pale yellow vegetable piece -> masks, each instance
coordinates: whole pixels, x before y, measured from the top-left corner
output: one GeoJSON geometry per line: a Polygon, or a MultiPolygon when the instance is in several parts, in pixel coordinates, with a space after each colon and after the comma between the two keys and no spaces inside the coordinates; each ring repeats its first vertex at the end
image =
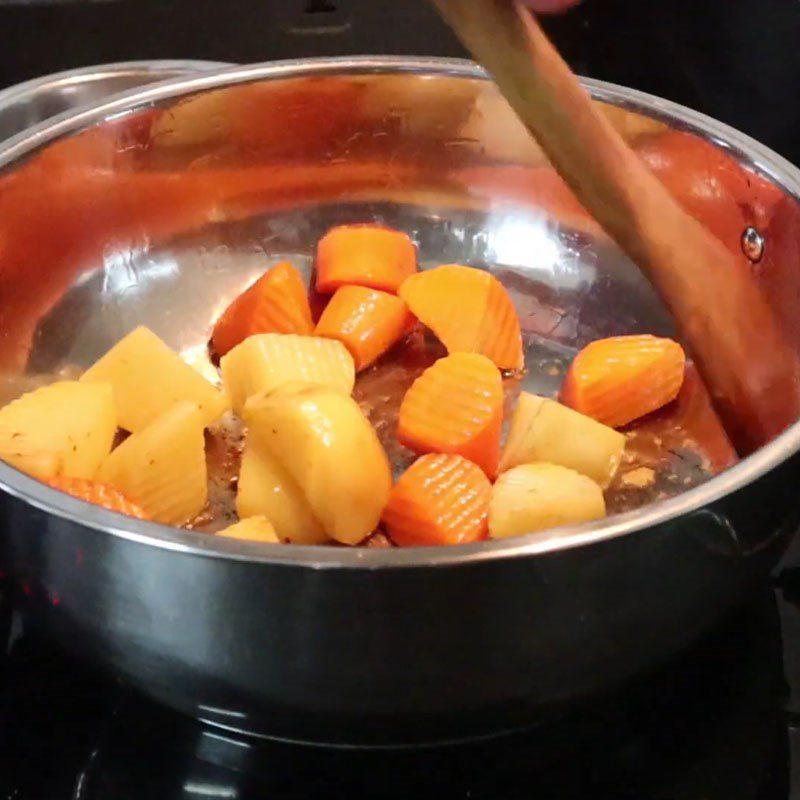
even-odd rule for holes
{"type": "Polygon", "coordinates": [[[286,383],[297,382],[312,383],[330,387],[346,394],[352,393],[355,377],[355,368],[353,359],[345,346],[339,341],[304,335],[267,333],[249,337],[223,357],[220,364],[224,383],[232,402],[233,409],[240,415],[247,399],[256,394],[265,394],[286,383]]]}
{"type": "Polygon", "coordinates": [[[151,519],[167,524],[181,525],[191,520],[201,512],[207,501],[207,476],[204,434],[204,419],[195,403],[183,401],[173,405],[146,427],[130,436],[107,457],[97,474],[97,480],[113,486],[142,507],[151,519]]]}
{"type": "Polygon", "coordinates": [[[314,516],[304,495],[296,481],[281,464],[264,446],[258,446],[250,435],[245,444],[239,476],[236,503],[237,513],[242,520],[262,515],[270,520],[280,540],[300,544],[319,544],[329,540],[321,525],[314,516]]]}
{"type": "Polygon", "coordinates": [[[288,391],[278,391],[271,395],[251,397],[245,406],[244,417],[251,437],[279,460],[299,485],[313,513],[330,537],[344,544],[357,544],[374,530],[387,501],[392,482],[388,460],[374,430],[353,399],[340,391],[320,386],[295,387],[288,391]]]}
{"type": "Polygon", "coordinates": [[[272,543],[276,544],[280,542],[274,527],[270,521],[264,516],[253,516],[231,525],[216,534],[221,537],[242,540],[272,543]]]}
{"type": "Polygon", "coordinates": [[[587,477],[560,465],[537,463],[518,466],[502,474],[493,487],[489,513],[489,532],[491,538],[503,538],[541,531],[558,526],[583,522],[604,517],[606,512],[603,494],[599,486],[587,477]]]}
{"type": "MultiPolygon", "coordinates": [[[[38,450],[31,450],[25,445],[20,446],[20,442],[17,439],[13,448],[14,451],[0,456],[4,460],[21,471],[40,480],[46,480],[63,475],[63,459],[61,453],[49,452],[38,450]]],[[[0,444],[0,448],[6,447],[4,444],[0,444]]]]}
{"type": "Polygon", "coordinates": [[[83,384],[76,381],[60,381],[26,394],[0,409],[0,458],[35,477],[45,479],[59,475],[93,479],[103,459],[109,454],[117,428],[117,421],[111,386],[107,383],[83,384]]]}
{"type": "Polygon", "coordinates": [[[58,381],[77,381],[84,370],[73,367],[67,366],[54,373],[32,374],[13,372],[0,372],[0,407],[4,406],[26,394],[43,387],[48,386],[58,381]]]}
{"type": "Polygon", "coordinates": [[[604,488],[608,486],[620,463],[626,442],[623,434],[593,419],[550,399],[523,392],[519,398],[513,415],[508,437],[500,462],[500,473],[524,463],[547,462],[567,467],[587,476],[604,488]]]}
{"type": "Polygon", "coordinates": [[[642,489],[652,486],[655,482],[656,474],[653,468],[642,466],[627,472],[622,476],[620,481],[623,486],[642,489]]]}
{"type": "Polygon", "coordinates": [[[209,425],[225,411],[228,405],[227,397],[184,361],[148,328],[140,326],[122,339],[82,375],[81,382],[101,381],[112,384],[120,427],[132,432],[140,431],[178,401],[191,401],[199,407],[205,425],[209,425]]]}

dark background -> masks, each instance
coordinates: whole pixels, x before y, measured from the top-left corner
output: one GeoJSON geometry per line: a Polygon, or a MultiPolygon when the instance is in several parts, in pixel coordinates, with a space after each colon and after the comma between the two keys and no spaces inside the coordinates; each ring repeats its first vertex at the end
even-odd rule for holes
{"type": "MultiPolygon", "coordinates": [[[[142,58],[198,58],[242,62],[317,55],[396,53],[401,54],[464,55],[424,0],[70,0],[0,0],[0,86],[50,72],[89,64],[142,58]]],[[[581,73],[646,90],[699,109],[750,133],[797,163],[800,159],[800,2],[796,0],[586,0],[582,6],[562,18],[548,20],[546,26],[575,69],[581,73]]]]}

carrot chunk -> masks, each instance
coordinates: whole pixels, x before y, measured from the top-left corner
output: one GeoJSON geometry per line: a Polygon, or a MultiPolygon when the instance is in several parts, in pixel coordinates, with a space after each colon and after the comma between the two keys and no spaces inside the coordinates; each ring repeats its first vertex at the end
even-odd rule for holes
{"type": "Polygon", "coordinates": [[[634,335],[608,338],[592,342],[578,353],[571,365],[562,388],[560,398],[562,403],[611,427],[621,427],[667,404],[677,396],[684,379],[685,354],[681,346],[673,340],[649,335],[634,335]]]}
{"type": "Polygon", "coordinates": [[[130,500],[120,491],[109,485],[89,479],[59,476],[49,479],[47,482],[50,486],[77,498],[113,511],[141,519],[148,519],[144,510],[137,504],[130,500]]]}
{"type": "Polygon", "coordinates": [[[480,466],[491,480],[496,478],[500,456],[500,438],[504,401],[501,375],[497,368],[487,357],[472,353],[455,353],[437,361],[416,379],[405,395],[399,411],[397,431],[397,440],[418,454],[433,453],[459,454],[480,466]]]}
{"type": "Polygon", "coordinates": [[[313,325],[306,289],[301,276],[290,262],[286,261],[278,264],[267,272],[231,303],[216,322],[212,336],[213,349],[219,356],[223,356],[234,347],[250,336],[262,333],[291,333],[305,335],[312,333],[313,325]]]}
{"type": "Polygon", "coordinates": [[[347,225],[331,229],[318,243],[316,258],[316,290],[323,293],[332,293],[341,286],[351,284],[363,286],[388,292],[396,293],[403,281],[417,271],[417,260],[416,249],[408,236],[401,232],[373,225],[347,225]]]}
{"type": "Polygon", "coordinates": [[[458,455],[428,454],[417,460],[400,478],[392,490],[382,518],[390,537],[398,546],[426,546],[463,544],[486,538],[488,531],[488,512],[491,495],[491,484],[481,469],[471,462],[458,455]]]}
{"type": "Polygon", "coordinates": [[[450,352],[469,352],[480,353],[488,357],[501,369],[521,369],[524,365],[520,325],[512,300],[501,283],[488,272],[460,265],[445,265],[413,275],[404,282],[398,293],[405,300],[413,314],[434,333],[450,352]]]}
{"type": "Polygon", "coordinates": [[[357,371],[371,364],[409,331],[414,319],[403,300],[395,295],[381,291],[353,285],[340,287],[334,294],[322,315],[315,330],[315,335],[338,340],[347,347],[353,357],[357,371]]]}

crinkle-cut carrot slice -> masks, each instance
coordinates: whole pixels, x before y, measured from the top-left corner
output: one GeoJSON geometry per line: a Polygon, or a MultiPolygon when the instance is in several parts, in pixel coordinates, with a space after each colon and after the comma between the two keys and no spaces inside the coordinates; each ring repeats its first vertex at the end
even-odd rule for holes
{"type": "Polygon", "coordinates": [[[389,535],[398,546],[426,546],[463,544],[486,538],[488,531],[488,514],[492,485],[479,467],[461,456],[445,454],[428,454],[418,459],[400,478],[393,488],[381,518],[389,535]]]}
{"type": "Polygon", "coordinates": [[[316,326],[315,335],[338,340],[346,346],[353,357],[356,369],[360,371],[370,365],[408,332],[414,319],[403,300],[394,294],[359,286],[341,286],[334,294],[316,326]]]}
{"type": "Polygon", "coordinates": [[[681,345],[671,339],[646,335],[617,336],[594,341],[581,350],[572,362],[561,390],[560,398],[562,403],[611,427],[621,427],[667,404],[677,396],[684,379],[685,355],[681,345]]]}
{"type": "Polygon", "coordinates": [[[212,345],[215,352],[221,357],[249,336],[262,333],[291,333],[303,335],[310,334],[313,329],[312,316],[306,288],[300,274],[290,262],[284,261],[273,267],[241,294],[234,299],[216,322],[212,336],[212,345]]]}
{"type": "Polygon", "coordinates": [[[434,333],[450,352],[478,352],[491,359],[500,369],[522,370],[524,363],[520,325],[512,300],[503,285],[491,273],[461,265],[445,265],[410,276],[403,284],[398,293],[405,300],[413,314],[434,333]]]}
{"type": "Polygon", "coordinates": [[[49,479],[47,482],[50,486],[77,498],[113,511],[137,518],[144,519],[148,518],[143,508],[126,497],[122,492],[107,484],[88,479],[59,476],[49,479]]]}
{"type": "Polygon", "coordinates": [[[417,271],[417,259],[416,248],[408,236],[402,232],[374,225],[363,224],[340,226],[332,229],[318,242],[316,258],[316,290],[323,293],[331,293],[343,285],[359,285],[388,292],[395,293],[406,278],[417,271]]]}
{"type": "Polygon", "coordinates": [[[473,353],[455,353],[437,361],[417,378],[407,392],[399,410],[397,432],[397,440],[418,454],[433,453],[445,453],[461,455],[481,467],[490,479],[496,478],[500,456],[500,439],[504,401],[502,379],[498,368],[485,356],[473,353]]]}

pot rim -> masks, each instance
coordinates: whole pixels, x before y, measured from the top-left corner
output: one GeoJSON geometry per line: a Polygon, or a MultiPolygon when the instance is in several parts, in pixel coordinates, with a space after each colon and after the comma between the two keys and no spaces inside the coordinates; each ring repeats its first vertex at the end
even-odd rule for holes
{"type": "MultiPolygon", "coordinates": [[[[367,569],[461,565],[544,553],[581,547],[635,533],[702,509],[756,480],[800,450],[800,420],[767,445],[714,478],[675,497],[601,520],[500,540],[492,540],[450,547],[382,549],[258,544],[137,520],[85,503],[36,480],[0,461],[0,489],[46,513],[77,524],[142,544],[194,555],[317,569],[367,569]]],[[[277,61],[210,71],[160,82],[128,91],[88,108],[59,115],[0,144],[0,170],[58,138],[164,100],[192,93],[254,81],[327,75],[408,73],[489,81],[487,73],[471,61],[459,59],[365,56],[277,61]]],[[[698,135],[734,153],[740,162],[769,178],[788,194],[800,199],[800,170],[785,159],[738,130],[685,106],[636,90],[593,79],[581,79],[594,99],[658,118],[698,135]]]]}
{"type": "Polygon", "coordinates": [[[56,72],[14,84],[0,90],[0,108],[35,94],[42,90],[104,80],[125,73],[156,75],[160,73],[171,74],[176,78],[183,74],[191,74],[202,71],[216,71],[231,66],[230,62],[184,59],[153,59],[103,63],[56,72]]]}

